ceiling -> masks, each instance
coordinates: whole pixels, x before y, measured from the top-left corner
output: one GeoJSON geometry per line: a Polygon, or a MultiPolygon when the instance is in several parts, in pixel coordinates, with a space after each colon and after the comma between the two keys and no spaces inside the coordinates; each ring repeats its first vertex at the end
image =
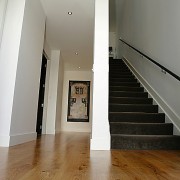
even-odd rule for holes
{"type": "Polygon", "coordinates": [[[47,17],[46,30],[46,39],[51,48],[52,49],[61,50],[62,55],[65,65],[65,70],[91,70],[93,62],[93,57],[94,23],[94,8],[95,0],[41,0],[43,7],[47,17]],[[72,12],[72,15],[68,15],[68,12],[72,12]],[[78,55],[74,54],[78,51],[78,55]]]}

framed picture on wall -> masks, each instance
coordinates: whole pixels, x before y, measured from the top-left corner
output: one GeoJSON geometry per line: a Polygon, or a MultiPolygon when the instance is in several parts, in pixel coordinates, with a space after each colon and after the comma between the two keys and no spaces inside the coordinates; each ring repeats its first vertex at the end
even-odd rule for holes
{"type": "Polygon", "coordinates": [[[69,81],[69,87],[68,104],[68,108],[67,121],[70,122],[89,122],[89,114],[90,96],[90,81],[69,81]]]}

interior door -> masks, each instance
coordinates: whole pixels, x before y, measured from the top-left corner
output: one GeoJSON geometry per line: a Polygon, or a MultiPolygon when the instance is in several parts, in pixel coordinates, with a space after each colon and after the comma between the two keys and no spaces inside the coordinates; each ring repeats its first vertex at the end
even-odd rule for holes
{"type": "Polygon", "coordinates": [[[38,107],[37,118],[37,122],[36,129],[37,135],[41,135],[42,133],[42,125],[43,117],[44,101],[45,85],[46,76],[47,60],[47,59],[43,53],[42,61],[41,70],[40,86],[39,89],[39,96],[38,107]]]}

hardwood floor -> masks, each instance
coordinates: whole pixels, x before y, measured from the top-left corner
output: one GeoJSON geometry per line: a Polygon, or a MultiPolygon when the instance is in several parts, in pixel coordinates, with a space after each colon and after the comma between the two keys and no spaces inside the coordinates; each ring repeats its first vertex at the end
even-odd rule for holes
{"type": "Polygon", "coordinates": [[[42,136],[41,138],[35,141],[8,148],[0,148],[0,180],[47,180],[51,179],[56,180],[154,180],[158,179],[167,180],[180,180],[180,151],[120,151],[116,150],[110,151],[89,151],[89,145],[90,141],[89,139],[90,135],[86,133],[63,133],[55,136],[51,135],[42,136]]]}

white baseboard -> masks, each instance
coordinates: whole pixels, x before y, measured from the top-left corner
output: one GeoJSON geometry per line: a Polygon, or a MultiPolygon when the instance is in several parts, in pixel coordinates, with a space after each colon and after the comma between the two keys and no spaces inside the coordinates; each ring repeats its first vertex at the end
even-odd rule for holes
{"type": "Polygon", "coordinates": [[[138,73],[134,67],[126,57],[123,57],[124,62],[125,62],[132,72],[143,86],[151,97],[152,97],[156,104],[158,105],[162,112],[164,112],[166,116],[166,122],[169,122],[174,124],[174,134],[176,135],[180,135],[180,126],[179,124],[180,120],[177,114],[173,111],[171,107],[169,107],[163,99],[154,89],[142,76],[138,73]]]}
{"type": "Polygon", "coordinates": [[[26,133],[28,134],[24,134],[12,135],[10,137],[10,141],[9,146],[12,146],[20,144],[27,142],[32,141],[37,139],[37,134],[35,133],[26,133]]]}
{"type": "Polygon", "coordinates": [[[110,150],[110,145],[111,139],[110,141],[110,136],[106,138],[92,138],[90,144],[90,150],[110,150]]]}
{"type": "Polygon", "coordinates": [[[10,137],[11,136],[0,136],[0,147],[9,147],[10,137]]]}

